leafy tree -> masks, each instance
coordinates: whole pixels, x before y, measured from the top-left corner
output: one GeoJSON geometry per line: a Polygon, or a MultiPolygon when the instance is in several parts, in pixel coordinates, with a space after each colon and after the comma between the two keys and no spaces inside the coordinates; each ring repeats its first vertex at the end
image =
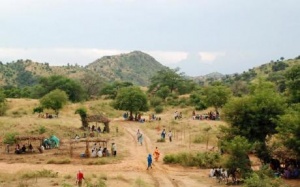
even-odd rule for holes
{"type": "Polygon", "coordinates": [[[231,90],[233,94],[233,96],[240,97],[243,95],[248,94],[249,92],[248,84],[246,82],[242,81],[235,81],[231,86],[231,90]]]}
{"type": "Polygon", "coordinates": [[[274,171],[270,170],[270,167],[267,165],[263,165],[259,170],[252,173],[251,174],[248,178],[246,178],[244,182],[245,182],[244,187],[287,187],[280,178],[274,178],[274,171]]]}
{"type": "Polygon", "coordinates": [[[252,146],[245,137],[237,136],[230,140],[225,142],[224,147],[226,152],[229,153],[229,158],[226,163],[226,167],[232,169],[236,168],[240,168],[243,176],[247,175],[251,170],[251,164],[248,156],[248,152],[251,150],[252,146]]]}
{"type": "Polygon", "coordinates": [[[184,80],[185,82],[184,73],[179,73],[179,68],[175,69],[165,69],[158,71],[156,75],[154,75],[151,79],[151,84],[149,87],[149,92],[155,91],[155,92],[161,88],[167,87],[170,91],[171,93],[179,89],[179,86],[183,84],[182,83],[184,80]]]}
{"type": "Polygon", "coordinates": [[[226,104],[230,97],[231,93],[230,89],[224,86],[220,85],[213,85],[205,88],[204,89],[204,100],[207,105],[208,106],[212,106],[214,107],[217,112],[218,110],[218,109],[222,107],[226,104]]]}
{"type": "Polygon", "coordinates": [[[277,129],[282,140],[287,147],[294,151],[300,156],[300,103],[291,106],[284,115],[280,116],[277,129]]]}
{"type": "Polygon", "coordinates": [[[44,109],[43,108],[42,106],[37,106],[39,107],[35,107],[33,110],[33,113],[37,113],[36,112],[40,114],[41,113],[42,113],[44,109]]]}
{"type": "Polygon", "coordinates": [[[288,64],[287,64],[282,61],[278,61],[280,62],[275,62],[272,66],[272,67],[273,72],[282,71],[280,70],[285,70],[286,67],[288,67],[288,64]]]}
{"type": "Polygon", "coordinates": [[[78,108],[75,112],[75,114],[79,114],[81,118],[82,124],[82,128],[84,129],[88,127],[88,123],[86,119],[87,117],[87,112],[86,108],[82,107],[80,108],[78,108]]]}
{"type": "Polygon", "coordinates": [[[203,97],[204,98],[203,94],[203,90],[197,90],[199,91],[195,91],[191,94],[190,95],[190,104],[196,107],[194,108],[197,110],[202,110],[207,108],[206,102],[205,104],[203,97]]]}
{"type": "Polygon", "coordinates": [[[119,90],[115,100],[114,99],[113,106],[114,108],[120,110],[126,110],[130,112],[130,119],[133,119],[132,113],[133,114],[134,112],[137,117],[138,112],[143,111],[148,111],[147,97],[145,93],[138,87],[134,86],[130,86],[132,87],[126,87],[122,88],[119,90]]]}
{"type": "Polygon", "coordinates": [[[85,74],[84,74],[83,78],[80,79],[81,84],[84,90],[86,90],[86,92],[89,97],[93,96],[97,96],[101,94],[100,93],[101,90],[104,86],[104,82],[103,78],[99,75],[97,74],[87,73],[85,74]]]}
{"type": "Polygon", "coordinates": [[[43,97],[40,99],[40,103],[43,108],[53,109],[58,117],[59,111],[59,110],[63,108],[63,107],[68,101],[68,97],[66,93],[67,92],[61,91],[63,90],[56,89],[47,94],[43,97]]]}
{"type": "Polygon", "coordinates": [[[170,91],[168,87],[167,86],[163,86],[165,87],[160,88],[156,93],[155,95],[163,99],[164,100],[168,97],[171,92],[170,91]]]}
{"type": "MultiPolygon", "coordinates": [[[[259,152],[263,153],[263,150],[266,150],[266,146],[265,142],[267,135],[271,135],[276,133],[276,124],[275,120],[279,118],[284,112],[285,105],[285,101],[276,91],[275,86],[269,83],[264,82],[260,81],[257,85],[252,86],[252,91],[250,95],[244,96],[240,98],[235,98],[231,100],[224,106],[223,111],[225,115],[225,119],[231,124],[232,131],[231,133],[235,132],[235,135],[240,135],[245,137],[251,142],[259,142],[261,146],[258,151],[259,152]]],[[[263,155],[257,155],[262,159],[268,159],[269,155],[267,153],[263,155]]]]}
{"type": "Polygon", "coordinates": [[[286,75],[287,81],[287,85],[290,96],[290,99],[292,103],[299,103],[300,101],[300,65],[296,65],[287,71],[286,75]]]}
{"type": "Polygon", "coordinates": [[[106,85],[103,87],[100,93],[102,95],[107,95],[107,98],[114,99],[115,99],[119,90],[120,89],[125,87],[129,87],[134,85],[133,84],[129,82],[114,82],[114,83],[106,85]]]}
{"type": "Polygon", "coordinates": [[[37,93],[37,97],[41,97],[50,92],[53,90],[58,89],[62,90],[67,94],[69,99],[73,102],[76,102],[84,100],[86,98],[86,94],[83,89],[79,82],[76,81],[72,79],[67,78],[63,76],[57,75],[53,75],[53,76],[41,78],[38,86],[37,86],[35,90],[37,93]]]}

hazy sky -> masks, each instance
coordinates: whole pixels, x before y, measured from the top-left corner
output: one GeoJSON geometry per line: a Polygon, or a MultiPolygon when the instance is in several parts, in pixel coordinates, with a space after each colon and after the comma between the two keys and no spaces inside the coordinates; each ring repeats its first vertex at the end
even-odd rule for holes
{"type": "Polygon", "coordinates": [[[139,50],[150,54],[161,63],[172,68],[180,67],[182,71],[191,76],[204,75],[213,72],[219,72],[225,74],[240,73],[254,67],[282,57],[288,59],[300,55],[300,0],[0,0],[0,62],[9,62],[19,59],[30,59],[40,62],[47,62],[51,65],[60,65],[73,64],[86,65],[103,56],[130,52],[134,50],[139,50]]]}

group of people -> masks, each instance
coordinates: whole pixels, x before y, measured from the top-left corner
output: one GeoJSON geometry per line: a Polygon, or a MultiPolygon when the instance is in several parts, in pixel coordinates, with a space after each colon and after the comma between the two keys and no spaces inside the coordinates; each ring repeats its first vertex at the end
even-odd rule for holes
{"type": "Polygon", "coordinates": [[[218,111],[214,112],[211,111],[206,114],[196,114],[195,110],[194,112],[193,110],[192,116],[193,120],[220,120],[220,116],[218,111]]]}
{"type": "MultiPolygon", "coordinates": [[[[164,128],[163,131],[161,133],[161,139],[165,140],[166,136],[166,131],[164,128]]],[[[168,137],[170,142],[172,142],[172,135],[173,137],[171,130],[168,132],[168,137]]]]}
{"type": "Polygon", "coordinates": [[[29,152],[33,152],[34,151],[33,148],[32,144],[30,143],[27,148],[24,144],[21,148],[19,144],[17,144],[15,149],[15,153],[18,154],[29,152]]]}
{"type": "Polygon", "coordinates": [[[298,160],[292,159],[288,159],[284,161],[284,167],[281,167],[280,161],[277,159],[271,159],[270,162],[270,167],[274,172],[275,177],[282,177],[288,179],[298,178],[300,175],[300,161],[298,160]]]}
{"type": "Polygon", "coordinates": [[[184,116],[182,116],[182,112],[175,111],[174,116],[175,121],[176,119],[180,119],[184,116]]]}
{"type": "MultiPolygon", "coordinates": [[[[152,164],[153,166],[152,160],[152,156],[150,153],[147,158],[147,164],[148,162],[147,171],[150,167],[152,170],[152,164]]],[[[160,153],[158,149],[158,147],[156,147],[153,154],[155,161],[158,161],[160,154],[160,153]]]]}
{"type": "Polygon", "coordinates": [[[112,143],[111,149],[111,153],[109,151],[106,147],[102,148],[100,145],[98,148],[96,143],[95,143],[92,149],[91,153],[91,157],[105,157],[110,156],[110,154],[112,154],[114,156],[118,155],[117,154],[117,147],[115,143],[112,143]]]}

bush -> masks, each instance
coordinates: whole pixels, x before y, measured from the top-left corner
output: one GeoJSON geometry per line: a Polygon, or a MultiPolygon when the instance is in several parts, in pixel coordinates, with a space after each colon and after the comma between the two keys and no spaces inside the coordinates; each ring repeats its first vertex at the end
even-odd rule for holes
{"type": "Polygon", "coordinates": [[[9,133],[5,134],[3,142],[6,144],[11,144],[9,145],[16,143],[15,136],[19,133],[14,132],[13,133],[9,133]]]}
{"type": "Polygon", "coordinates": [[[24,179],[39,178],[54,178],[58,177],[58,173],[56,172],[51,171],[53,170],[48,170],[44,169],[40,171],[38,171],[25,173],[20,177],[24,179]]]}
{"type": "Polygon", "coordinates": [[[180,152],[182,153],[174,154],[170,154],[166,155],[163,159],[164,163],[175,164],[179,164],[183,166],[197,166],[203,168],[210,168],[219,166],[220,160],[221,162],[221,157],[219,153],[212,152],[196,153],[192,153],[180,152]]]}
{"type": "Polygon", "coordinates": [[[39,130],[39,134],[42,134],[46,132],[46,128],[44,126],[40,126],[38,132],[39,130]]]}
{"type": "Polygon", "coordinates": [[[284,185],[280,178],[274,178],[274,172],[269,169],[268,165],[265,165],[257,171],[252,173],[251,174],[248,178],[245,179],[244,187],[287,187],[287,185],[284,185]]]}
{"type": "Polygon", "coordinates": [[[156,109],[154,109],[157,114],[159,114],[163,112],[163,106],[159,105],[154,108],[156,109]]]}
{"type": "Polygon", "coordinates": [[[159,97],[153,97],[152,99],[151,97],[150,104],[152,107],[155,107],[159,105],[163,102],[163,99],[159,97]]]}
{"type": "Polygon", "coordinates": [[[167,141],[163,138],[159,138],[161,139],[157,139],[157,142],[163,142],[167,141]]]}
{"type": "Polygon", "coordinates": [[[197,134],[193,140],[193,143],[203,143],[204,139],[204,137],[203,136],[199,134],[198,136],[197,134]]]}

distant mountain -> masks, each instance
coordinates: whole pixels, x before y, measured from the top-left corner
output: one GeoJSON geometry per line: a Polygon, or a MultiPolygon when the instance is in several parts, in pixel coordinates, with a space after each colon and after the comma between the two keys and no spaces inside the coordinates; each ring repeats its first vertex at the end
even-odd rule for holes
{"type": "Polygon", "coordinates": [[[151,77],[155,75],[160,70],[167,68],[161,64],[149,55],[140,51],[134,51],[127,54],[116,55],[112,56],[105,56],[101,58],[86,66],[85,68],[100,75],[110,81],[126,81],[131,82],[135,84],[144,86],[149,85],[151,77]]]}
{"type": "Polygon", "coordinates": [[[224,78],[226,76],[218,72],[214,72],[203,76],[197,76],[192,78],[195,82],[201,85],[203,85],[216,81],[221,81],[223,77],[224,78]]]}
{"type": "Polygon", "coordinates": [[[4,64],[0,61],[0,86],[18,86],[22,87],[35,85],[40,77],[54,75],[61,75],[75,79],[80,79],[86,75],[84,74],[94,75],[101,78],[101,81],[113,82],[114,81],[127,81],[137,85],[146,86],[150,84],[150,78],[160,70],[167,68],[161,64],[148,54],[138,51],[134,51],[130,53],[111,56],[105,56],[84,67],[77,65],[55,66],[51,66],[47,63],[40,63],[29,60],[19,60],[4,64]]]}
{"type": "MultiPolygon", "coordinates": [[[[140,51],[134,51],[129,53],[111,56],[105,56],[91,63],[84,67],[77,65],[51,66],[47,63],[40,63],[29,60],[19,60],[4,64],[0,61],[0,86],[18,86],[20,87],[36,85],[39,77],[54,75],[62,75],[74,79],[81,79],[87,75],[97,77],[97,81],[105,82],[122,81],[127,81],[140,86],[148,86],[150,83],[150,78],[161,70],[167,68],[161,64],[149,55],[140,51]]],[[[205,75],[204,76],[188,77],[201,85],[206,85],[216,81],[221,81],[226,84],[230,85],[237,81],[249,82],[254,80],[259,77],[263,77],[277,84],[281,90],[284,90],[284,74],[286,70],[295,65],[300,63],[300,56],[293,59],[289,59],[287,60],[281,59],[264,64],[258,67],[254,67],[240,74],[226,75],[216,72],[205,75]]]]}

